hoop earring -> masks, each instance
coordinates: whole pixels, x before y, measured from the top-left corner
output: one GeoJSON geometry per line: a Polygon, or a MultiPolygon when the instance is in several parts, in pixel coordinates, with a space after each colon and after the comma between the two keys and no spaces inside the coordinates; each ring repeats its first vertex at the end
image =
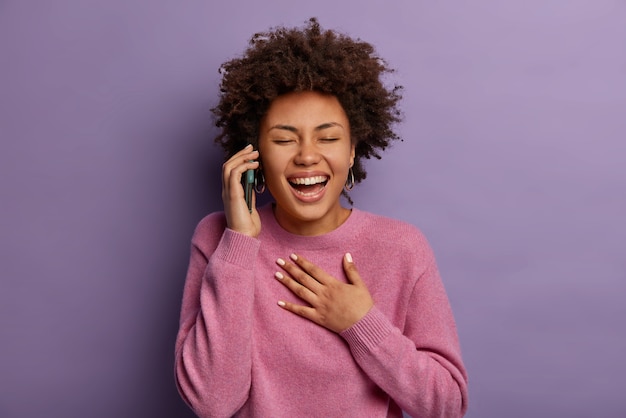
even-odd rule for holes
{"type": "Polygon", "coordinates": [[[348,191],[352,190],[355,184],[355,179],[352,167],[350,167],[349,172],[349,174],[344,187],[345,190],[348,191]]]}
{"type": "Polygon", "coordinates": [[[260,169],[256,172],[254,184],[254,188],[257,194],[261,194],[265,191],[266,187],[265,180],[263,172],[260,169]]]}

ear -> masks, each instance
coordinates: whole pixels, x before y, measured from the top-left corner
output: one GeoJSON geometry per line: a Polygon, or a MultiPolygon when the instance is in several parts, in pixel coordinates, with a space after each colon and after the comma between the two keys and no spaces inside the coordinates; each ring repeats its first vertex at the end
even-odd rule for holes
{"type": "Polygon", "coordinates": [[[350,167],[353,167],[354,163],[355,156],[355,152],[356,144],[354,143],[353,142],[351,146],[350,159],[350,167]]]}

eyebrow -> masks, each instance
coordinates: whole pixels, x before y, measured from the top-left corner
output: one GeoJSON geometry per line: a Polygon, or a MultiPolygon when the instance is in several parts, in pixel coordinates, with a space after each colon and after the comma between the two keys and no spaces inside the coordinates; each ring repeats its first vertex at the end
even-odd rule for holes
{"type": "MultiPolygon", "coordinates": [[[[300,132],[296,127],[289,125],[278,124],[270,127],[268,130],[269,131],[274,129],[285,130],[296,133],[300,132]]],[[[339,127],[343,129],[343,127],[340,123],[336,122],[328,122],[320,125],[314,128],[314,131],[319,131],[330,128],[335,127],[339,127]]]]}

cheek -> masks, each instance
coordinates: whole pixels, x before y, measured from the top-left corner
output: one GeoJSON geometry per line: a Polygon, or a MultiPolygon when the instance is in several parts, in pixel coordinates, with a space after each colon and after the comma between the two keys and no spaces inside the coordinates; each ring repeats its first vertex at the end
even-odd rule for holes
{"type": "Polygon", "coordinates": [[[345,172],[347,173],[353,162],[353,157],[348,153],[342,152],[336,154],[332,156],[332,159],[329,159],[330,163],[336,172],[345,172]]]}
{"type": "Polygon", "coordinates": [[[284,171],[284,166],[283,162],[274,158],[268,158],[263,160],[263,172],[267,183],[273,183],[279,181],[280,178],[284,171]]]}
{"type": "Polygon", "coordinates": [[[286,191],[287,187],[283,179],[284,177],[283,170],[273,163],[268,166],[264,166],[263,171],[267,188],[269,192],[275,199],[278,197],[283,195],[286,191]]]}
{"type": "Polygon", "coordinates": [[[264,168],[264,174],[266,181],[268,185],[276,184],[278,181],[279,177],[279,173],[276,171],[271,169],[271,167],[267,168],[268,167],[264,168]]]}

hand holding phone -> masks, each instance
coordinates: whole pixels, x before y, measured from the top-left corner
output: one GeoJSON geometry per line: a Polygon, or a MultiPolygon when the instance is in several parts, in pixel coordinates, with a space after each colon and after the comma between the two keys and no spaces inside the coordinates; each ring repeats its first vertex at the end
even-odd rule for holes
{"type": "Polygon", "coordinates": [[[254,208],[255,203],[254,189],[255,171],[259,166],[259,155],[258,151],[254,150],[252,145],[249,145],[244,148],[229,158],[222,166],[222,179],[223,183],[222,196],[227,227],[237,232],[254,237],[258,237],[261,228],[259,215],[254,208]]]}

